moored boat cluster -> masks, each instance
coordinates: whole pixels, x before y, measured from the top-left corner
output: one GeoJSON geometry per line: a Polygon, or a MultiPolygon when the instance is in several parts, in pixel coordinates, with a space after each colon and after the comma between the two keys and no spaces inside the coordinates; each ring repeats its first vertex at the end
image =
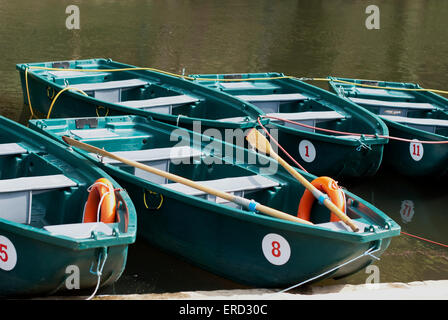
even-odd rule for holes
{"type": "Polygon", "coordinates": [[[138,236],[151,244],[226,278],[255,287],[284,287],[304,282],[348,276],[364,268],[387,249],[392,238],[400,234],[400,226],[378,208],[338,185],[334,179],[374,176],[383,164],[408,175],[442,175],[448,166],[448,124],[447,101],[438,95],[420,90],[417,85],[328,77],[331,92],[279,73],[174,75],[103,59],[18,64],[25,103],[34,117],[27,128],[4,118],[0,118],[2,175],[0,182],[0,201],[4,209],[0,214],[0,296],[52,294],[69,287],[96,288],[117,281],[125,267],[128,247],[138,236]],[[37,264],[37,254],[50,262],[41,268],[29,268],[37,264]]]}

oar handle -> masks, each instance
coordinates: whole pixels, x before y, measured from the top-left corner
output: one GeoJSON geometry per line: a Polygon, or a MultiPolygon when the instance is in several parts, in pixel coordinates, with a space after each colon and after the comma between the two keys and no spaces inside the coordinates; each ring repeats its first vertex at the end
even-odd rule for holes
{"type": "Polygon", "coordinates": [[[305,178],[283,159],[275,152],[272,149],[269,143],[265,137],[254,128],[249,132],[247,138],[249,143],[258,149],[269,155],[274,159],[302,184],[305,188],[309,190],[319,202],[326,206],[327,208],[337,216],[355,232],[359,231],[359,229],[349,217],[337,207],[333,203],[332,201],[325,197],[323,193],[315,187],[305,178]]]}
{"type": "Polygon", "coordinates": [[[169,180],[177,182],[202,191],[206,193],[214,195],[218,197],[241,205],[245,208],[255,212],[257,210],[268,215],[278,218],[304,224],[312,225],[312,223],[270,207],[262,205],[254,201],[225,192],[202,185],[201,184],[186,178],[158,169],[132,160],[121,157],[107,151],[73,139],[67,136],[62,136],[63,141],[72,146],[74,146],[92,153],[95,153],[118,161],[140,169],[163,177],[169,180]]]}

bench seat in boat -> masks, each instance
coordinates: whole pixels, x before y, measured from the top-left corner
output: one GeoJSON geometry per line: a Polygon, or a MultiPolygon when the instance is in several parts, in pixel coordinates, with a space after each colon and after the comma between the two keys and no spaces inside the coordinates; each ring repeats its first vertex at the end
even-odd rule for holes
{"type": "Polygon", "coordinates": [[[108,81],[100,82],[85,83],[70,85],[70,86],[81,90],[97,99],[102,100],[109,102],[121,102],[121,92],[126,89],[129,89],[144,86],[148,84],[148,81],[140,79],[129,79],[127,80],[108,81]]]}
{"type": "Polygon", "coordinates": [[[36,176],[14,178],[12,179],[4,179],[0,180],[0,218],[19,223],[30,224],[31,218],[32,196],[34,194],[51,190],[74,187],[78,184],[61,173],[56,175],[36,176]]]}
{"type": "MultiPolygon", "coordinates": [[[[269,188],[279,186],[278,182],[260,175],[253,175],[251,176],[246,176],[226,178],[213,180],[197,181],[199,183],[204,186],[212,188],[239,196],[243,197],[248,193],[269,188]]],[[[213,195],[207,194],[202,191],[185,185],[180,183],[169,183],[163,185],[168,189],[193,196],[199,196],[218,203],[225,203],[238,208],[239,206],[224,199],[218,198],[213,195]]]]}

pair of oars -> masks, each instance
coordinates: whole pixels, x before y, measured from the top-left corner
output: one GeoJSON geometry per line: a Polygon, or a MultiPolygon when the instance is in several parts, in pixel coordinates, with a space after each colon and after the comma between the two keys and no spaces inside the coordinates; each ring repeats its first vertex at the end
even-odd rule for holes
{"type": "Polygon", "coordinates": [[[343,212],[323,193],[313,185],[296,170],[283,159],[275,152],[272,149],[270,144],[266,138],[257,130],[255,128],[251,129],[246,138],[251,145],[255,147],[260,151],[271,156],[274,159],[302,184],[305,188],[309,190],[318,201],[324,205],[355,232],[359,231],[359,229],[349,217],[343,212]]]}
{"type": "MultiPolygon", "coordinates": [[[[123,163],[160,176],[172,181],[183,184],[234,203],[238,204],[251,211],[258,211],[277,218],[304,224],[312,225],[312,223],[270,207],[261,204],[254,201],[212,188],[205,186],[186,178],[131,160],[121,157],[107,151],[73,139],[64,135],[63,140],[68,144],[93,153],[116,160],[123,163]]],[[[319,192],[315,187],[304,178],[288,164],[271,150],[269,143],[264,136],[259,133],[256,129],[252,129],[246,138],[248,142],[262,151],[266,151],[283,166],[309,190],[315,195],[318,194],[311,190],[315,189],[319,192]],[[281,163],[279,159],[283,160],[281,163]]],[[[352,228],[353,231],[357,231],[358,229],[349,218],[336,207],[330,200],[323,202],[326,206],[352,228]]]]}

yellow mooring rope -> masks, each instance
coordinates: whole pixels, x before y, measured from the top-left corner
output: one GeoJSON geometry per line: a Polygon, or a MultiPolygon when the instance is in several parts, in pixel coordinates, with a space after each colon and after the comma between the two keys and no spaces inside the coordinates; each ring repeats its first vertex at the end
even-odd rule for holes
{"type": "Polygon", "coordinates": [[[310,78],[311,80],[320,81],[330,81],[357,86],[373,88],[380,89],[392,90],[407,91],[427,91],[437,93],[448,94],[448,91],[434,89],[416,88],[404,88],[388,87],[371,85],[365,84],[355,83],[347,81],[336,79],[315,78],[310,78]]]}
{"type": "MultiPolygon", "coordinates": [[[[448,91],[435,89],[417,88],[402,88],[378,86],[351,82],[337,79],[321,78],[298,77],[285,75],[286,76],[281,76],[262,78],[251,78],[229,79],[207,78],[200,78],[199,81],[214,81],[227,82],[250,81],[260,81],[284,79],[296,79],[302,81],[324,81],[328,82],[331,81],[346,84],[357,86],[380,89],[404,91],[425,91],[443,94],[448,94],[448,91]]],[[[34,66],[28,66],[25,70],[25,80],[28,103],[31,115],[30,120],[35,116],[31,103],[28,81],[28,70],[32,69],[52,71],[64,71],[87,72],[103,72],[105,71],[110,72],[133,71],[152,71],[188,80],[197,80],[197,78],[177,74],[154,68],[144,67],[110,69],[83,69],[57,68],[34,66]]],[[[75,90],[87,96],[86,93],[79,89],[68,86],[59,92],[53,100],[46,118],[49,119],[56,100],[64,92],[68,90],[75,90]]]]}
{"type": "Polygon", "coordinates": [[[87,93],[86,93],[80,89],[78,89],[73,87],[67,86],[69,87],[66,87],[60,91],[58,93],[54,98],[49,108],[48,115],[47,113],[46,119],[49,119],[55,103],[59,96],[64,92],[68,90],[72,90],[77,91],[85,95],[86,96],[88,96],[87,93]]]}

